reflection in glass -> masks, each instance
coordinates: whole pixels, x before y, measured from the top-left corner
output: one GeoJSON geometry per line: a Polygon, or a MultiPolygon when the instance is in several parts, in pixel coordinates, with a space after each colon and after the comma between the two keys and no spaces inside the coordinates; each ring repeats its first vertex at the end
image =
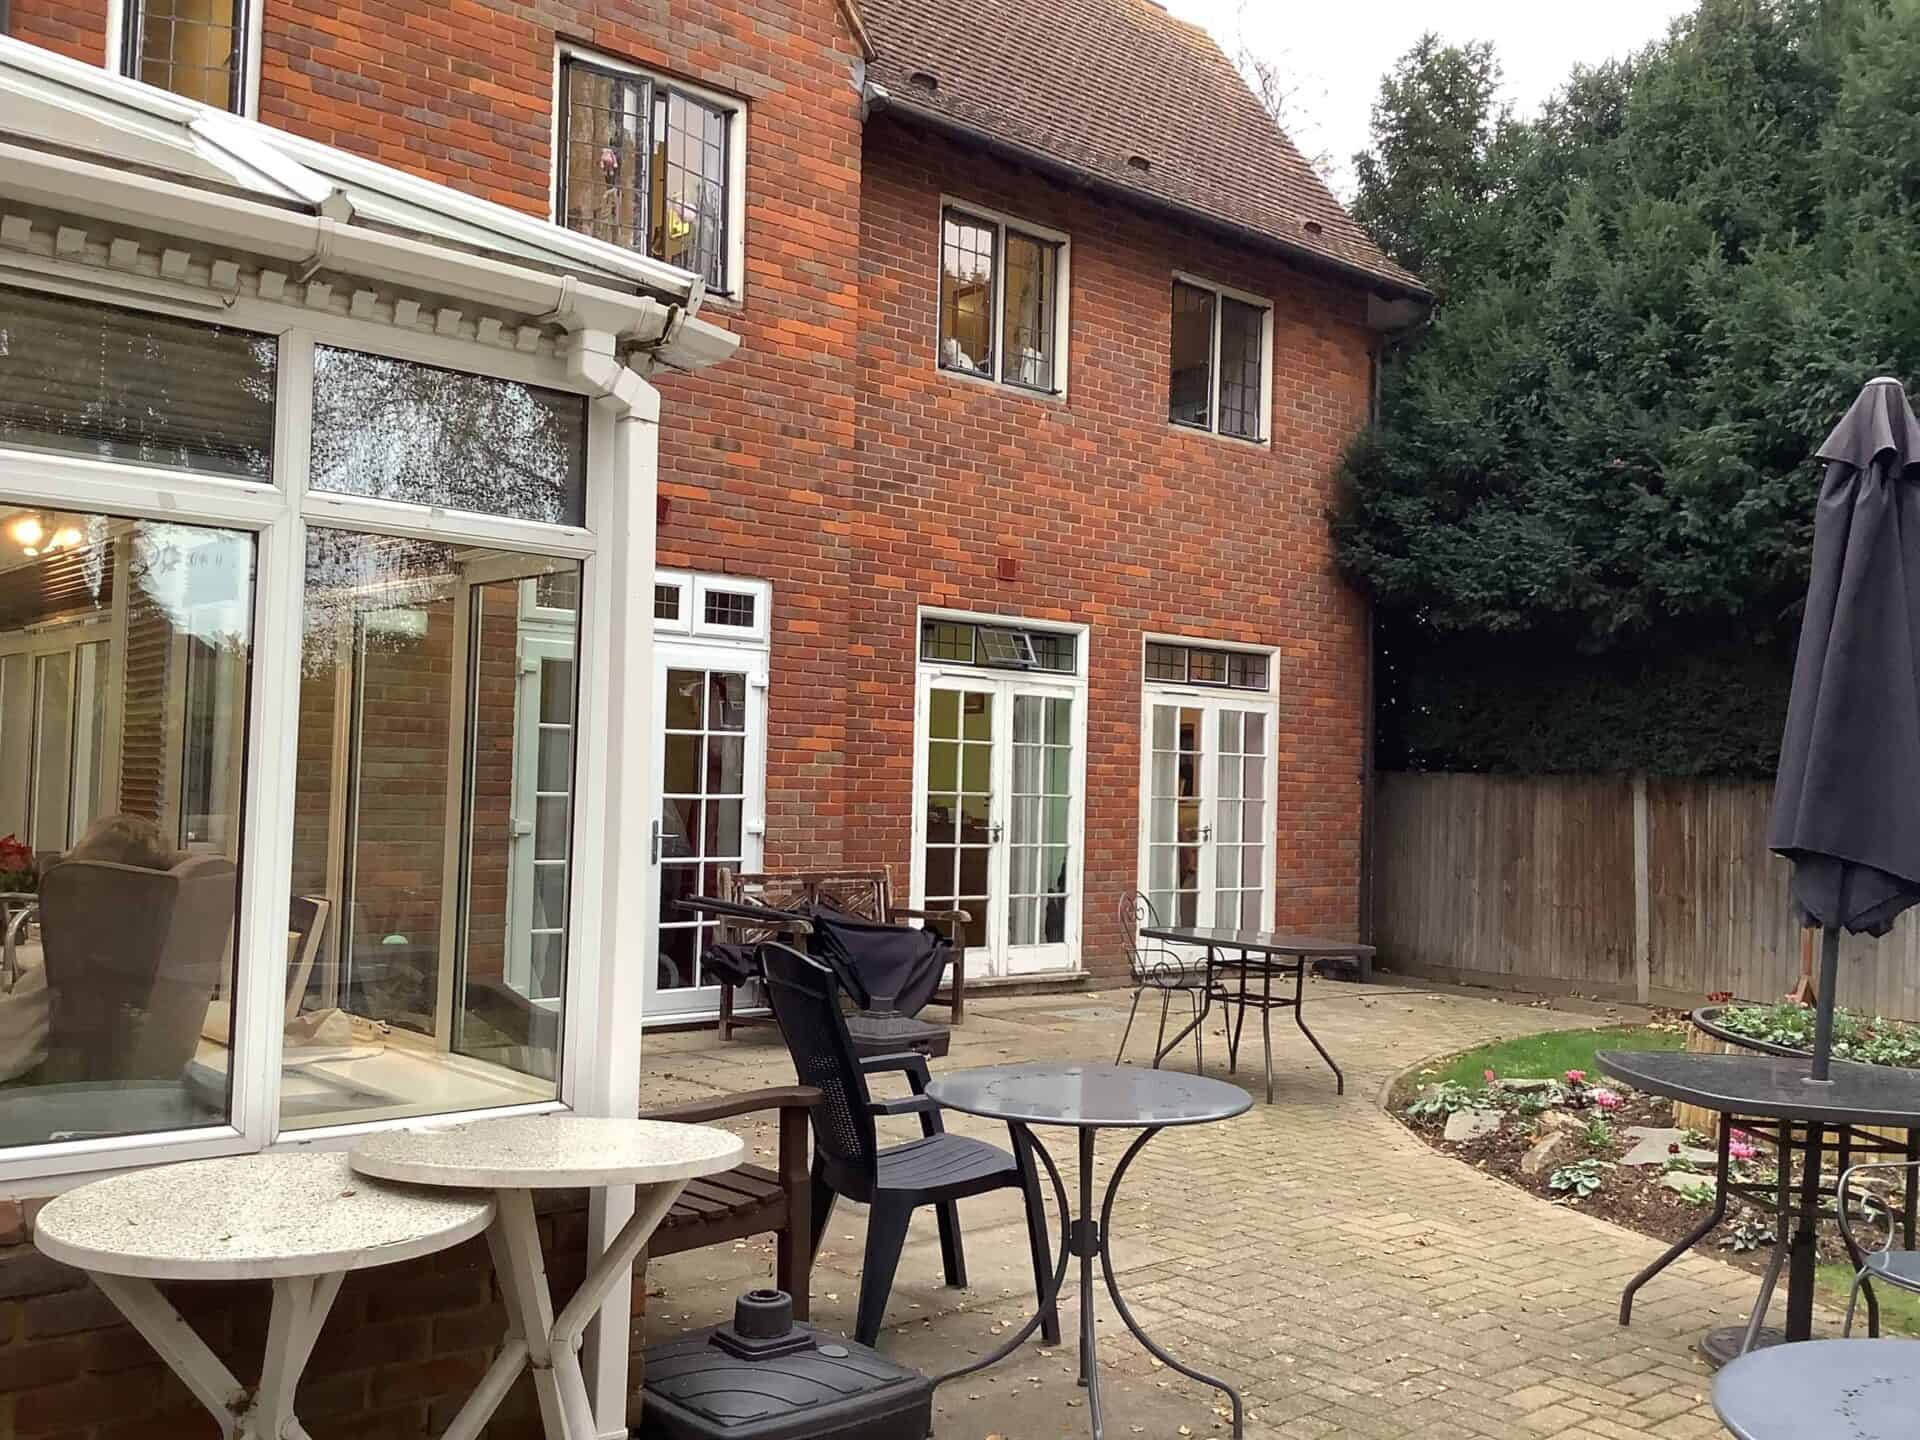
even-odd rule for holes
{"type": "MultiPolygon", "coordinates": [[[[222,326],[0,286],[0,445],[267,482],[271,472],[277,346],[273,338],[222,326]]],[[[26,540],[25,549],[46,548],[26,540]]]]}
{"type": "Polygon", "coordinates": [[[509,381],[320,345],[314,350],[311,486],[314,490],[454,509],[521,520],[578,526],[584,523],[586,403],[583,397],[509,381]]]}
{"type": "Polygon", "coordinates": [[[1006,356],[1004,378],[1009,382],[1045,391],[1055,390],[1055,274],[1059,246],[1009,229],[1006,236],[1005,312],[1003,333],[1006,356]]]}
{"type": "Polygon", "coordinates": [[[943,218],[939,348],[940,367],[987,375],[993,374],[993,303],[995,256],[995,230],[992,224],[949,209],[943,218]]]}
{"type": "Polygon", "coordinates": [[[577,592],[578,562],[314,526],[307,542],[292,890],[320,906],[322,934],[308,981],[289,1005],[281,1120],[289,1128],[519,1103],[555,1097],[568,939],[578,635],[569,597],[577,592]]]}
{"type": "Polygon", "coordinates": [[[1179,281],[1172,286],[1172,324],[1170,350],[1169,418],[1175,423],[1206,428],[1210,421],[1211,373],[1213,347],[1214,293],[1179,281]]]}
{"type": "Polygon", "coordinates": [[[226,1017],[232,1000],[248,688],[252,649],[254,545],[250,535],[214,528],[0,506],[0,832],[31,847],[38,895],[0,906],[0,1147],[224,1123],[229,1115],[226,1017]]]}
{"type": "Polygon", "coordinates": [[[1221,371],[1218,427],[1222,433],[1248,439],[1260,439],[1261,403],[1265,310],[1224,296],[1221,301],[1221,371]]]}

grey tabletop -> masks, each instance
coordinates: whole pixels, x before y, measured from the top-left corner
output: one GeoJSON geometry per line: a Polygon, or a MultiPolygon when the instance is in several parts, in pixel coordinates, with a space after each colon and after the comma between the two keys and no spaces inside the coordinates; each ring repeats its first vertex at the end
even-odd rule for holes
{"type": "Polygon", "coordinates": [[[1716,1377],[1712,1396],[1717,1413],[1737,1440],[1913,1440],[1920,1435],[1920,1345],[1905,1339],[1844,1339],[1802,1342],[1752,1351],[1729,1364],[1716,1377]]]}
{"type": "Polygon", "coordinates": [[[1596,1057],[1602,1071],[1634,1088],[1728,1114],[1767,1118],[1903,1127],[1920,1126],[1920,1070],[1834,1061],[1828,1084],[1809,1082],[1807,1059],[1751,1055],[1721,1055],[1668,1051],[1606,1051],[1596,1057]]]}
{"type": "Polygon", "coordinates": [[[1374,947],[1359,943],[1273,932],[1207,927],[1154,926],[1141,930],[1142,937],[1168,942],[1236,949],[1250,952],[1305,958],[1336,958],[1374,955],[1374,947]]]}
{"type": "Polygon", "coordinates": [[[1246,1111],[1252,1102],[1248,1093],[1236,1086],[1207,1078],[1142,1067],[1068,1063],[1029,1063],[959,1070],[940,1075],[929,1083],[926,1092],[944,1107],[990,1119],[1081,1128],[1156,1128],[1225,1120],[1246,1111]]]}

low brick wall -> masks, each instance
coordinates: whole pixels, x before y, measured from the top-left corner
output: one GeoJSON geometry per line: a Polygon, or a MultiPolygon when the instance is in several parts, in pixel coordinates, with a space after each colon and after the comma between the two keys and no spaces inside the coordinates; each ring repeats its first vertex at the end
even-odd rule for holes
{"type": "MultiPolygon", "coordinates": [[[[478,1239],[439,1254],[348,1276],[323,1331],[298,1397],[298,1414],[313,1433],[373,1440],[407,1440],[440,1435],[479,1380],[505,1331],[505,1314],[485,1242],[478,1239]]],[[[42,1202],[0,1202],[0,1440],[218,1440],[219,1428],[108,1300],[79,1272],[43,1257],[31,1244],[31,1220],[42,1202]]],[[[270,1299],[265,1282],[165,1286],[181,1312],[244,1384],[257,1379],[270,1299]]],[[[573,1292],[584,1269],[587,1239],[585,1193],[561,1192],[542,1200],[540,1229],[557,1306],[573,1292]]],[[[538,1440],[541,1430],[531,1383],[523,1376],[487,1431],[489,1440],[538,1440]]],[[[637,1389],[645,1286],[637,1269],[633,1300],[631,1381],[637,1389]]]]}

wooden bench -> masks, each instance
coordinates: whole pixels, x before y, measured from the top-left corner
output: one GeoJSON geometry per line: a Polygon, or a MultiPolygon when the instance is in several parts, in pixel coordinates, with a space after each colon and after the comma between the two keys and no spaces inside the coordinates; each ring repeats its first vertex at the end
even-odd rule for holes
{"type": "MultiPolygon", "coordinates": [[[[964,1023],[965,947],[959,928],[972,917],[965,909],[925,910],[894,905],[890,877],[886,867],[821,871],[779,871],[740,874],[724,868],[719,871],[719,899],[788,910],[809,902],[823,903],[854,917],[898,926],[917,919],[930,928],[943,928],[950,945],[950,978],[934,996],[934,1002],[949,1005],[953,1027],[964,1023]]],[[[740,1018],[735,1012],[735,987],[723,980],[720,985],[718,1039],[726,1043],[736,1028],[771,1022],[758,1018],[740,1018]]],[[[723,920],[717,937],[723,942],[751,946],[767,939],[782,938],[778,932],[723,920]]]]}
{"type": "Polygon", "coordinates": [[[787,1086],[642,1111],[643,1119],[705,1124],[774,1109],[780,1114],[776,1169],[746,1163],[724,1173],[691,1180],[649,1242],[648,1254],[661,1257],[767,1233],[776,1235],[776,1285],[793,1297],[795,1318],[808,1318],[811,1256],[811,1182],[808,1148],[811,1109],[823,1099],[820,1091],[809,1086],[787,1086]]]}

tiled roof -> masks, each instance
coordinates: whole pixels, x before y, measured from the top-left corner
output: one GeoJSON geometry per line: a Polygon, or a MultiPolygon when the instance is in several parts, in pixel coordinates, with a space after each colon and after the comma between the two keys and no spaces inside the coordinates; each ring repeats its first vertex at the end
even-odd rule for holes
{"type": "Polygon", "coordinates": [[[1424,292],[1417,279],[1385,257],[1348,214],[1277,126],[1206,31],[1169,15],[1150,0],[859,0],[875,55],[867,71],[895,108],[949,121],[1070,166],[1096,182],[1259,235],[1287,251],[1316,258],[1400,292],[1424,292]]]}

